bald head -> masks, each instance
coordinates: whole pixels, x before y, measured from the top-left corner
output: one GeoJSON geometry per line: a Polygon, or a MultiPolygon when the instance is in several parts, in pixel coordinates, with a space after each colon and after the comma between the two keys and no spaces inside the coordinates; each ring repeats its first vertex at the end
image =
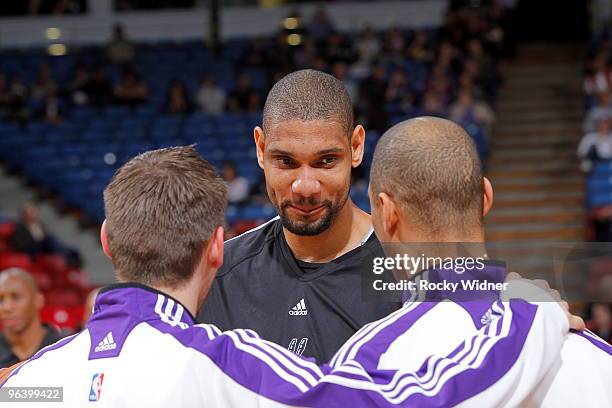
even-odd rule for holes
{"type": "Polygon", "coordinates": [[[269,92],[264,108],[263,117],[263,126],[264,132],[268,132],[269,128],[278,123],[293,120],[309,121],[318,120],[332,121],[341,124],[349,136],[353,129],[353,111],[348,92],[341,81],[330,75],[316,70],[307,69],[290,73],[277,82],[269,92]]]}
{"type": "Polygon", "coordinates": [[[15,279],[19,280],[30,290],[34,293],[38,291],[38,286],[35,279],[31,274],[24,270],[19,268],[10,268],[0,272],[0,285],[4,284],[8,279],[15,279]]]}
{"type": "Polygon", "coordinates": [[[11,268],[0,272],[0,320],[2,323],[4,332],[15,336],[27,333],[28,328],[41,325],[38,315],[44,304],[44,297],[39,291],[33,277],[27,272],[21,269],[15,268],[11,268]]]}
{"type": "Polygon", "coordinates": [[[371,172],[370,188],[374,198],[381,192],[387,193],[400,208],[413,226],[420,229],[420,233],[427,237],[443,236],[450,232],[464,232],[482,227],[483,197],[483,179],[480,160],[474,144],[469,135],[458,125],[445,119],[430,117],[422,117],[399,123],[387,131],[381,138],[375,150],[371,172]]]}

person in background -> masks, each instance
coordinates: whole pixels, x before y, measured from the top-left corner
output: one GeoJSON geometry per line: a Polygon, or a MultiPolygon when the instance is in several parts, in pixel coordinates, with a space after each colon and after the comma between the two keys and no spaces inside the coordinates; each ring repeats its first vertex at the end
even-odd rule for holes
{"type": "Polygon", "coordinates": [[[600,337],[608,342],[612,342],[612,312],[610,304],[600,303],[591,304],[590,313],[592,318],[586,322],[587,328],[600,337]]]}
{"type": "Polygon", "coordinates": [[[187,91],[182,83],[178,81],[173,81],[170,86],[167,99],[166,108],[166,112],[170,114],[187,114],[191,112],[193,108],[192,104],[189,99],[187,91]]]}
{"type": "Polygon", "coordinates": [[[90,79],[88,71],[86,67],[82,64],[78,64],[75,69],[74,76],[69,86],[68,91],[72,103],[77,106],[83,106],[88,104],[88,97],[86,91],[86,87],[90,79]]]}
{"type": "Polygon", "coordinates": [[[392,74],[385,92],[385,99],[387,103],[400,104],[408,94],[414,93],[408,80],[408,78],[404,70],[396,69],[392,74]]]}
{"type": "Polygon", "coordinates": [[[218,115],[223,113],[226,104],[227,94],[223,88],[217,85],[214,78],[210,75],[205,75],[202,79],[201,84],[197,93],[196,101],[201,111],[209,114],[218,115]]]}
{"type": "Polygon", "coordinates": [[[233,163],[228,161],[223,164],[223,177],[227,185],[229,203],[234,204],[245,202],[249,195],[249,185],[247,179],[238,175],[236,167],[233,163]]]}
{"type": "Polygon", "coordinates": [[[135,53],[135,48],[131,41],[126,37],[124,29],[121,24],[116,24],[113,28],[113,36],[106,48],[106,53],[108,58],[112,63],[121,64],[128,64],[134,59],[135,53]]]}
{"type": "Polygon", "coordinates": [[[15,224],[15,228],[13,234],[10,239],[12,247],[18,252],[26,253],[32,256],[42,253],[52,252],[53,246],[52,240],[47,233],[46,229],[38,217],[38,210],[34,204],[27,202],[21,208],[19,221],[15,224]]]}
{"type": "Polygon", "coordinates": [[[412,41],[406,53],[408,57],[416,61],[423,62],[431,62],[434,56],[428,45],[428,37],[425,31],[416,32],[412,41]]]}
{"type": "Polygon", "coordinates": [[[610,131],[610,117],[601,117],[598,123],[596,132],[587,133],[580,142],[577,153],[579,158],[583,160],[605,160],[612,159],[612,135],[610,131]]]}
{"type": "Polygon", "coordinates": [[[322,40],[334,33],[335,29],[333,23],[323,8],[319,8],[314,14],[312,19],[308,26],[307,30],[309,35],[317,41],[322,40]]]}
{"type": "Polygon", "coordinates": [[[333,65],[333,75],[343,83],[349,94],[350,99],[353,106],[358,102],[359,94],[359,83],[349,76],[349,65],[344,62],[338,62],[333,65]]]}
{"type": "Polygon", "coordinates": [[[38,71],[38,75],[35,83],[32,88],[31,97],[35,100],[43,100],[48,95],[56,91],[58,87],[54,80],[53,81],[51,70],[48,64],[40,64],[38,71]]]}
{"type": "Polygon", "coordinates": [[[241,111],[247,111],[249,106],[249,99],[251,98],[251,94],[255,92],[251,85],[249,77],[245,74],[241,74],[238,80],[236,87],[229,97],[236,100],[238,106],[241,111]]]}
{"type": "Polygon", "coordinates": [[[57,91],[53,91],[45,96],[43,103],[42,110],[42,118],[49,123],[56,124],[62,121],[62,111],[63,109],[62,102],[59,97],[57,91]]]}
{"type": "Polygon", "coordinates": [[[0,367],[5,368],[24,360],[28,358],[40,349],[57,341],[63,337],[59,331],[48,325],[41,323],[39,313],[44,304],[44,297],[39,290],[33,277],[26,271],[16,268],[11,268],[0,273],[0,319],[3,329],[0,335],[0,367]]]}
{"type": "Polygon", "coordinates": [[[473,100],[474,99],[470,91],[465,89],[460,91],[455,102],[450,107],[450,119],[464,127],[466,127],[472,124],[476,124],[484,128],[487,135],[490,135],[496,120],[493,110],[485,102],[473,100]]]}
{"type": "Polygon", "coordinates": [[[98,107],[103,107],[107,105],[111,102],[113,95],[113,90],[105,75],[103,70],[100,68],[96,68],[83,88],[87,98],[88,104],[98,107]]]}
{"type": "Polygon", "coordinates": [[[130,69],[125,70],[121,80],[114,89],[114,95],[117,102],[121,104],[125,104],[133,106],[145,102],[149,93],[146,84],[139,80],[135,72],[130,69]]]}
{"type": "Polygon", "coordinates": [[[590,109],[588,111],[584,122],[583,129],[585,133],[594,132],[597,130],[597,125],[599,121],[603,118],[608,117],[612,117],[612,106],[610,102],[610,96],[608,92],[604,92],[599,94],[598,93],[597,104],[590,109]]]}

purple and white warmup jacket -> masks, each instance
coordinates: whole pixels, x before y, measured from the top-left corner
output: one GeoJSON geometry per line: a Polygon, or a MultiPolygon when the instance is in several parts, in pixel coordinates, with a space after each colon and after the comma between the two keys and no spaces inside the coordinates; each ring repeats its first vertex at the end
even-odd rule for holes
{"type": "MultiPolygon", "coordinates": [[[[405,370],[418,372],[418,380],[412,388],[406,388],[402,396],[415,398],[419,395],[442,406],[499,407],[612,407],[612,346],[587,330],[582,333],[567,333],[561,350],[557,350],[558,326],[549,326],[551,333],[538,324],[538,319],[552,308],[561,309],[556,302],[540,289],[525,281],[512,281],[501,298],[526,297],[538,300],[537,304],[494,301],[501,295],[495,291],[487,293],[470,291],[411,293],[401,309],[385,318],[365,326],[346,342],[331,361],[332,368],[355,364],[366,370],[405,370]],[[515,316],[520,310],[522,318],[515,316]],[[525,324],[524,317],[532,323],[525,324]]],[[[428,282],[457,281],[483,278],[495,282],[504,282],[505,266],[486,263],[483,273],[473,277],[445,271],[427,271],[416,279],[428,282]]]]}
{"type": "MultiPolygon", "coordinates": [[[[44,407],[242,407],[314,406],[319,407],[374,407],[379,406],[444,407],[465,401],[490,401],[480,385],[494,387],[502,400],[510,400],[518,387],[534,389],[558,358],[569,325],[560,307],[554,304],[538,306],[518,300],[495,304],[495,323],[474,332],[471,342],[487,349],[468,362],[454,353],[434,355],[426,366],[407,364],[408,370],[364,369],[360,363],[361,355],[353,353],[352,344],[358,344],[357,353],[367,350],[375,356],[379,347],[368,332],[364,339],[348,344],[348,352],[342,352],[342,362],[336,359],[334,367],[317,365],[261,338],[251,330],[235,330],[220,332],[214,325],[194,324],[193,316],[178,302],[169,296],[148,287],[136,284],[116,284],[103,289],[97,297],[94,312],[85,330],[45,348],[24,363],[4,371],[2,387],[63,387],[63,403],[45,403],[44,407]],[[516,377],[513,381],[506,381],[508,370],[516,377]],[[440,373],[440,363],[448,369],[440,373]]],[[[412,307],[408,305],[388,318],[397,323],[397,330],[404,330],[401,318],[412,307]]],[[[421,339],[420,345],[439,335],[440,330],[433,330],[421,339]]],[[[401,361],[420,350],[405,349],[397,357],[401,361]]],[[[19,402],[19,407],[42,406],[38,403],[19,402]]],[[[445,336],[456,336],[449,331],[445,336]]]]}

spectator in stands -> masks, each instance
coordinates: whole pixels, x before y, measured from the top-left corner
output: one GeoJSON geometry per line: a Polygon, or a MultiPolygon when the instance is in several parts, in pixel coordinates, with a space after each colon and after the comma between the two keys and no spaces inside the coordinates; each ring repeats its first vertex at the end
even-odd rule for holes
{"type": "Polygon", "coordinates": [[[114,92],[114,96],[117,103],[133,106],[140,104],[146,101],[149,93],[146,84],[139,79],[134,71],[126,69],[120,82],[115,87],[114,92]]]}
{"type": "Polygon", "coordinates": [[[223,177],[227,185],[228,198],[228,202],[232,204],[239,204],[244,203],[248,199],[249,193],[249,184],[247,179],[238,175],[236,167],[233,163],[228,161],[223,164],[223,177]]]}
{"type": "Polygon", "coordinates": [[[210,75],[204,75],[202,78],[200,87],[197,94],[196,99],[198,105],[201,111],[214,115],[218,115],[222,113],[226,104],[227,95],[225,90],[216,84],[214,78],[210,75]]]}
{"type": "Polygon", "coordinates": [[[126,37],[124,29],[121,24],[116,24],[113,28],[113,35],[111,40],[106,47],[106,53],[108,58],[112,63],[121,64],[127,64],[133,61],[135,54],[135,48],[131,41],[126,37]]]}
{"type": "Polygon", "coordinates": [[[359,56],[359,60],[367,63],[371,62],[378,57],[381,49],[381,43],[379,39],[371,26],[366,26],[360,33],[356,42],[356,48],[359,56]]]}
{"type": "Polygon", "coordinates": [[[322,40],[334,33],[335,29],[333,23],[323,8],[319,8],[314,14],[312,19],[308,26],[307,31],[309,36],[318,41],[322,40]]]}
{"type": "Polygon", "coordinates": [[[39,66],[38,75],[35,83],[32,89],[31,97],[37,100],[43,100],[48,95],[57,90],[57,86],[55,82],[52,78],[51,71],[49,65],[45,63],[39,66]]]}
{"type": "Polygon", "coordinates": [[[351,43],[344,40],[340,34],[336,33],[332,33],[326,38],[323,56],[327,63],[332,64],[339,62],[351,63],[357,59],[351,43]]]}
{"type": "Polygon", "coordinates": [[[233,92],[231,92],[230,97],[236,101],[240,110],[243,111],[247,111],[249,107],[250,98],[252,93],[257,93],[251,86],[249,77],[245,74],[241,74],[238,79],[237,85],[233,92]]]}
{"type": "Polygon", "coordinates": [[[69,93],[71,102],[76,106],[84,106],[88,104],[88,96],[86,91],[86,87],[90,79],[88,71],[83,64],[78,64],[75,69],[74,76],[68,88],[68,93],[69,93]]]}
{"type": "Polygon", "coordinates": [[[263,102],[259,93],[255,92],[251,92],[249,95],[248,103],[246,112],[255,113],[260,112],[263,108],[263,102]]]}
{"type": "Polygon", "coordinates": [[[0,318],[3,330],[0,336],[0,367],[5,368],[31,357],[34,353],[42,348],[55,342],[64,336],[50,325],[42,324],[39,318],[39,314],[44,304],[44,297],[39,290],[33,277],[25,271],[15,268],[11,268],[0,273],[0,318]]]}
{"type": "Polygon", "coordinates": [[[103,107],[109,104],[113,97],[113,90],[110,83],[105,76],[104,71],[100,68],[95,68],[84,87],[84,91],[87,97],[87,100],[90,105],[98,107],[103,107]]]}
{"type": "Polygon", "coordinates": [[[424,95],[424,100],[422,114],[429,116],[443,117],[443,118],[447,117],[447,110],[445,105],[442,99],[439,94],[433,91],[429,91],[424,95]]]}
{"type": "Polygon", "coordinates": [[[337,62],[333,67],[333,75],[337,78],[343,83],[349,94],[350,99],[354,107],[358,101],[359,95],[359,86],[358,82],[353,79],[349,76],[349,67],[347,63],[343,62],[337,62]]]}
{"type": "Polygon", "coordinates": [[[606,52],[600,52],[587,67],[586,76],[584,82],[584,90],[588,96],[594,96],[598,94],[610,92],[611,88],[610,84],[611,80],[609,68],[607,64],[606,56],[606,52]]]}
{"type": "Polygon", "coordinates": [[[405,48],[406,43],[404,35],[401,30],[397,27],[393,27],[386,32],[385,39],[383,50],[384,54],[389,58],[394,59],[402,56],[405,48]]]}
{"type": "Polygon", "coordinates": [[[385,92],[385,101],[390,104],[397,105],[399,106],[404,99],[407,95],[412,93],[413,91],[406,74],[403,69],[396,69],[392,74],[385,92]]]}
{"type": "Polygon", "coordinates": [[[21,208],[19,221],[15,223],[14,231],[10,241],[15,251],[26,253],[32,256],[42,253],[54,252],[55,246],[53,240],[47,233],[46,229],[39,219],[38,214],[38,209],[31,203],[24,203],[21,208]]]}
{"type": "Polygon", "coordinates": [[[168,93],[166,104],[166,113],[173,114],[186,114],[190,113],[194,109],[188,95],[187,91],[185,87],[181,82],[177,81],[173,81],[170,86],[168,93]]]}
{"type": "Polygon", "coordinates": [[[367,95],[367,98],[362,98],[362,102],[359,107],[367,119],[367,126],[369,130],[383,131],[387,126],[387,115],[384,109],[385,101],[385,94],[387,87],[386,71],[383,64],[377,63],[373,68],[370,76],[363,82],[359,91],[359,95],[367,95]]]}
{"type": "Polygon", "coordinates": [[[28,118],[30,114],[28,103],[29,91],[27,86],[18,75],[12,77],[10,88],[11,96],[12,100],[13,118],[20,120],[24,120],[28,118]]]}
{"type": "Polygon", "coordinates": [[[407,51],[406,56],[410,59],[414,61],[427,63],[432,61],[434,56],[428,45],[428,37],[426,31],[417,31],[407,51]]]}
{"type": "MultiPolygon", "coordinates": [[[[602,117],[598,123],[598,128],[596,132],[587,133],[582,139],[578,147],[578,157],[583,160],[591,161],[598,160],[607,160],[612,159],[612,135],[610,129],[610,123],[611,117],[602,117]]],[[[590,170],[590,166],[585,168],[590,170]]]]}
{"type": "Polygon", "coordinates": [[[486,135],[490,135],[496,120],[495,115],[491,108],[484,102],[474,100],[469,90],[461,90],[458,95],[456,101],[450,106],[449,119],[459,124],[463,127],[467,127],[471,124],[475,124],[483,128],[486,135]]]}
{"type": "Polygon", "coordinates": [[[587,328],[603,339],[610,343],[612,340],[612,308],[610,304],[602,303],[595,303],[591,305],[590,310],[591,319],[586,322],[587,328]]]}
{"type": "Polygon", "coordinates": [[[55,91],[46,95],[43,103],[42,112],[42,118],[47,122],[55,124],[59,123],[62,119],[63,109],[62,102],[59,97],[58,93],[55,91]]]}
{"type": "Polygon", "coordinates": [[[598,94],[597,103],[589,110],[585,119],[583,128],[585,133],[588,133],[596,131],[598,121],[603,118],[608,117],[612,117],[612,106],[610,103],[609,92],[602,92],[604,93],[598,94]]]}
{"type": "Polygon", "coordinates": [[[497,89],[501,81],[500,76],[495,62],[490,55],[485,54],[483,50],[481,41],[477,40],[472,40],[468,43],[473,47],[468,52],[469,55],[465,62],[464,70],[469,71],[474,81],[484,87],[486,102],[493,104],[496,99],[497,89]]]}

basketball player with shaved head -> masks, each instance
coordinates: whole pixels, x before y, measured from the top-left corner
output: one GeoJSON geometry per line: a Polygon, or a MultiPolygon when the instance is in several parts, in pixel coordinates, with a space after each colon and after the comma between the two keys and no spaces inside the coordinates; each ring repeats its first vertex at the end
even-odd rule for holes
{"type": "MultiPolygon", "coordinates": [[[[441,293],[411,291],[405,292],[406,304],[391,317],[367,325],[343,346],[332,360],[332,367],[353,360],[366,369],[422,369],[427,366],[440,368],[431,376],[416,376],[416,382],[443,398],[445,406],[455,406],[469,392],[478,392],[479,403],[468,399],[464,404],[478,406],[543,406],[548,407],[571,406],[612,406],[612,346],[587,330],[568,334],[554,364],[536,388],[524,387],[536,371],[517,362],[531,343],[539,341],[531,335],[517,336],[510,342],[507,336],[514,331],[513,324],[505,321],[513,305],[495,301],[497,293],[491,293],[493,301],[489,300],[486,292],[474,293],[464,291],[441,293]],[[474,341],[473,335],[486,325],[496,326],[496,334],[487,341],[474,341]],[[482,363],[490,351],[500,347],[505,347],[505,356],[491,364],[482,363]],[[499,393],[501,384],[512,384],[513,394],[499,393]],[[433,358],[435,354],[453,354],[451,361],[433,358]],[[480,366],[480,374],[467,368],[480,366]],[[518,370],[526,371],[517,377],[518,370]],[[506,312],[500,319],[499,312],[506,312]]],[[[461,242],[474,257],[479,255],[485,259],[483,269],[474,268],[469,273],[452,266],[425,269],[414,275],[402,277],[418,282],[466,281],[471,279],[504,281],[505,264],[486,259],[483,217],[493,206],[493,192],[491,184],[482,174],[480,160],[471,138],[460,126],[441,118],[425,117],[402,122],[386,132],[377,145],[372,165],[369,191],[374,227],[388,257],[404,251],[412,255],[415,247],[428,243],[435,248],[445,242],[449,248],[461,242]]],[[[515,283],[517,297],[530,297],[526,280],[515,283]]],[[[536,316],[535,304],[520,304],[523,312],[536,316]]],[[[578,317],[570,316],[573,328],[585,328],[578,317]]],[[[557,304],[535,301],[542,306],[551,307],[557,304]]],[[[555,333],[544,334],[544,339],[553,338],[555,333]]]]}
{"type": "MultiPolygon", "coordinates": [[[[116,172],[104,193],[106,219],[101,230],[102,248],[112,262],[118,283],[102,288],[96,298],[93,313],[84,330],[43,349],[24,362],[0,371],[0,393],[5,398],[20,387],[62,387],[61,398],[50,395],[44,401],[51,407],[226,407],[447,407],[447,396],[413,382],[414,377],[435,375],[437,367],[429,367],[418,370],[365,370],[352,360],[332,368],[327,364],[318,365],[258,336],[254,331],[241,329],[221,332],[214,324],[194,324],[194,316],[208,292],[217,270],[223,262],[223,227],[226,204],[226,187],[212,166],[200,157],[192,147],[176,147],[147,152],[131,160],[116,172]]],[[[549,369],[568,329],[568,320],[562,309],[555,304],[532,307],[537,311],[532,321],[529,303],[517,299],[502,316],[514,332],[479,331],[473,335],[474,341],[493,342],[500,336],[509,344],[520,341],[525,332],[535,339],[524,346],[515,376],[525,388],[533,387],[549,369]]],[[[506,346],[492,348],[481,360],[482,364],[464,369],[480,376],[490,363],[503,360],[507,352],[506,346]]],[[[467,390],[452,401],[481,401],[478,390],[467,390]]],[[[501,395],[513,395],[515,382],[504,382],[495,389],[501,395]]],[[[21,398],[19,406],[36,407],[41,403],[21,398]]],[[[376,355],[385,350],[372,343],[367,349],[376,355]]],[[[455,356],[451,354],[435,356],[449,363],[455,356]]],[[[461,388],[461,377],[449,381],[461,388]]],[[[491,382],[500,379],[493,372],[491,382]]]]}
{"type": "Polygon", "coordinates": [[[373,232],[370,215],[356,206],[349,197],[351,170],[361,164],[364,152],[365,129],[354,124],[353,110],[348,93],[341,81],[323,72],[312,70],[303,70],[289,74],[276,83],[270,91],[264,107],[263,126],[253,129],[258,162],[264,173],[268,195],[279,216],[261,226],[227,242],[224,263],[218,273],[211,292],[198,317],[201,321],[213,323],[222,329],[249,328],[256,330],[261,336],[284,346],[300,355],[315,357],[320,361],[327,361],[344,341],[365,324],[386,315],[400,306],[399,301],[369,303],[361,301],[362,273],[373,257],[382,255],[381,247],[373,232]]]}

